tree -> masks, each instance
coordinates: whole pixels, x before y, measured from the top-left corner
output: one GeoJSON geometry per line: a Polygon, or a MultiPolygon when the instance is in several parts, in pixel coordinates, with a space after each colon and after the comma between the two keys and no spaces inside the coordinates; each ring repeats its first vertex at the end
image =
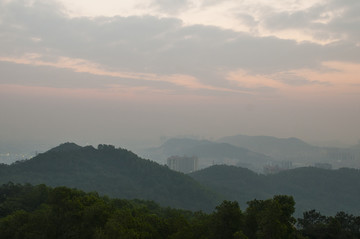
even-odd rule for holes
{"type": "Polygon", "coordinates": [[[295,203],[293,197],[283,195],[273,196],[273,199],[263,200],[255,200],[248,202],[248,207],[245,214],[246,216],[246,235],[251,239],[275,239],[280,238],[284,239],[289,238],[294,238],[295,229],[294,225],[296,221],[292,215],[295,209],[295,203]]]}
{"type": "Polygon", "coordinates": [[[311,239],[334,238],[334,239],[343,238],[345,239],[360,238],[360,218],[344,212],[338,212],[334,217],[332,216],[327,217],[322,215],[318,212],[314,210],[303,212],[303,218],[298,218],[298,224],[300,227],[300,232],[305,236],[311,239]]]}
{"type": "Polygon", "coordinates": [[[224,200],[220,205],[216,207],[216,209],[212,216],[213,218],[212,229],[214,238],[227,239],[234,238],[234,234],[243,230],[243,223],[244,217],[240,209],[238,202],[234,201],[233,202],[224,200]]]}

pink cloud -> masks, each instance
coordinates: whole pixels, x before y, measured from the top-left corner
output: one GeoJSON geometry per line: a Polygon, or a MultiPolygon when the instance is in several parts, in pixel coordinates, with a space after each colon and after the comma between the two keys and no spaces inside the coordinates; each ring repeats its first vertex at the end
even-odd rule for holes
{"type": "Polygon", "coordinates": [[[102,66],[93,62],[78,58],[60,57],[55,61],[48,61],[42,60],[43,56],[35,53],[27,54],[21,57],[0,57],[0,61],[9,62],[20,64],[30,65],[37,66],[48,66],[58,68],[72,69],[75,72],[87,73],[100,76],[107,76],[120,78],[133,79],[138,79],[148,81],[152,81],[165,82],[173,84],[177,86],[183,87],[194,90],[205,90],[240,93],[245,93],[238,90],[231,89],[222,87],[217,87],[209,85],[202,83],[195,77],[188,75],[181,74],[163,75],[148,73],[136,72],[114,71],[107,70],[102,66]]]}

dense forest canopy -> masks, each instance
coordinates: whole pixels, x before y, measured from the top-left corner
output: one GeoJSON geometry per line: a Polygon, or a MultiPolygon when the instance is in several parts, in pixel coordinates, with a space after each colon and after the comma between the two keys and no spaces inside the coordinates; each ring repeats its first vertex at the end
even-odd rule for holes
{"type": "Polygon", "coordinates": [[[332,217],[326,217],[314,210],[304,213],[303,218],[296,219],[292,216],[295,209],[295,200],[290,196],[278,195],[266,200],[250,200],[245,210],[241,209],[236,201],[224,201],[216,207],[212,213],[197,212],[161,207],[153,201],[114,199],[104,196],[99,196],[97,192],[86,193],[80,190],[63,187],[48,187],[44,185],[33,186],[29,184],[22,185],[11,183],[0,186],[0,237],[5,239],[74,238],[78,239],[139,238],[148,238],[196,239],[200,238],[219,239],[287,239],[306,238],[310,239],[333,238],[360,238],[360,217],[351,215],[341,212],[332,217]]]}

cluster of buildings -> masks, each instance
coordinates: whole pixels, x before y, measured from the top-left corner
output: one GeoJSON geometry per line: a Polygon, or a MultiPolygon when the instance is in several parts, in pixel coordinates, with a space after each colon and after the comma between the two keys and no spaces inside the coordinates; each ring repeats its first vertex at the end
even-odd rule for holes
{"type": "Polygon", "coordinates": [[[266,174],[273,174],[286,170],[292,169],[293,167],[292,162],[290,161],[283,161],[275,163],[270,163],[263,167],[263,173],[266,174]]]}
{"type": "Polygon", "coordinates": [[[192,157],[182,156],[172,156],[167,159],[167,166],[172,170],[184,173],[190,173],[198,170],[198,158],[194,156],[192,157]]]}

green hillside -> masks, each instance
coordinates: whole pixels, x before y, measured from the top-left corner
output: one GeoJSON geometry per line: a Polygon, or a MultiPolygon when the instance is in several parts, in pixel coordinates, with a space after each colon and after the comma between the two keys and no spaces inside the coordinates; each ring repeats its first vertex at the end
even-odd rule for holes
{"type": "Polygon", "coordinates": [[[357,214],[360,210],[360,175],[360,170],[352,169],[327,170],[310,167],[293,169],[272,175],[266,175],[256,174],[246,169],[237,167],[221,165],[217,165],[191,174],[192,177],[201,183],[224,195],[226,199],[239,201],[240,205],[244,207],[247,201],[254,199],[264,199],[280,194],[293,196],[296,202],[296,214],[299,216],[304,211],[315,209],[327,215],[332,215],[339,211],[343,211],[357,214]]]}
{"type": "Polygon", "coordinates": [[[66,143],[28,160],[17,162],[11,165],[1,165],[0,170],[0,183],[6,183],[10,181],[18,183],[45,184],[51,186],[62,186],[75,187],[87,191],[94,191],[114,197],[130,199],[135,198],[149,200],[154,200],[162,205],[194,210],[212,210],[218,201],[218,196],[203,187],[197,182],[189,176],[175,172],[154,162],[140,158],[130,151],[123,149],[117,149],[113,146],[109,145],[99,145],[97,149],[91,146],[81,147],[72,143],[66,143]]]}

